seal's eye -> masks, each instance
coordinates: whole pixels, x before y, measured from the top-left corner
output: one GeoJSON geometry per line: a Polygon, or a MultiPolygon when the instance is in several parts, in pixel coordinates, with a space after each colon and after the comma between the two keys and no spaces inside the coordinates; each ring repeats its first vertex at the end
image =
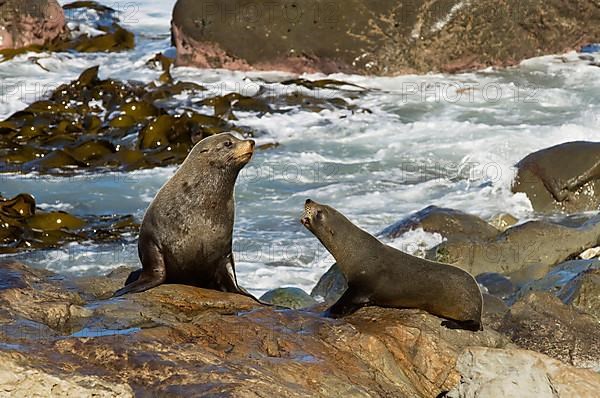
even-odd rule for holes
{"type": "Polygon", "coordinates": [[[318,210],[316,213],[316,217],[318,220],[322,220],[323,219],[323,215],[322,211],[318,210]]]}
{"type": "Polygon", "coordinates": [[[232,142],[228,140],[229,141],[225,141],[223,145],[228,148],[232,146],[232,142]]]}

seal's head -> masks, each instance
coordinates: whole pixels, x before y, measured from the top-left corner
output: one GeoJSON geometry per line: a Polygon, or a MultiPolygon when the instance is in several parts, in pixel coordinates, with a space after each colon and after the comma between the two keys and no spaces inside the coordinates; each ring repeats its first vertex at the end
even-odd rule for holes
{"type": "Polygon", "coordinates": [[[190,153],[189,157],[195,160],[203,160],[207,162],[212,166],[227,169],[233,168],[239,170],[245,166],[250,160],[253,154],[255,144],[254,140],[242,140],[229,133],[222,133],[207,137],[196,144],[190,153]]]}
{"type": "Polygon", "coordinates": [[[327,238],[333,236],[334,232],[331,226],[333,221],[334,221],[342,215],[329,206],[320,204],[307,198],[304,208],[304,212],[300,221],[305,227],[321,240],[327,240],[327,238]]]}

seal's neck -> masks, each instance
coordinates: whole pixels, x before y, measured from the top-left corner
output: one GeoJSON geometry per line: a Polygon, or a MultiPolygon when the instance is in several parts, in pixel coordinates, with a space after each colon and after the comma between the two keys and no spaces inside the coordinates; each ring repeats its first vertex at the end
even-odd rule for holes
{"type": "Polygon", "coordinates": [[[353,275],[361,272],[364,260],[364,255],[357,255],[357,250],[362,251],[366,250],[374,253],[378,252],[378,247],[383,244],[376,238],[367,232],[346,219],[342,228],[337,228],[333,231],[333,235],[327,232],[325,237],[321,241],[330,253],[332,254],[341,270],[348,279],[352,279],[353,275]]]}

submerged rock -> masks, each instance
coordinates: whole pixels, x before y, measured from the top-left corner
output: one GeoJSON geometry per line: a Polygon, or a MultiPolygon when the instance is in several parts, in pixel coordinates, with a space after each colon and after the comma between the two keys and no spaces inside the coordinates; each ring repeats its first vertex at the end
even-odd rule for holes
{"type": "Polygon", "coordinates": [[[260,300],[267,303],[292,309],[308,308],[319,303],[317,301],[300,288],[288,287],[286,288],[280,288],[269,291],[260,297],[260,300]]]}
{"type": "Polygon", "coordinates": [[[65,16],[63,10],[60,5],[56,0],[4,0],[0,2],[0,50],[13,49],[31,46],[43,46],[57,39],[66,37],[67,31],[65,23],[65,16]]]}
{"type": "Polygon", "coordinates": [[[309,2],[270,1],[264,0],[246,4],[231,4],[225,0],[208,3],[191,0],[178,0],[173,11],[172,40],[177,50],[177,64],[213,68],[226,68],[238,70],[273,69],[297,72],[352,73],[376,75],[396,75],[405,73],[452,72],[495,65],[514,65],[524,59],[545,54],[563,53],[585,43],[586,39],[599,33],[596,22],[600,17],[600,12],[593,0],[586,0],[573,3],[511,0],[499,3],[489,0],[470,2],[455,0],[446,1],[348,0],[317,0],[309,2]]]}
{"type": "Polygon", "coordinates": [[[513,192],[524,192],[531,202],[534,209],[539,212],[564,212],[569,213],[598,210],[600,206],[600,143],[592,142],[578,141],[561,144],[532,153],[520,161],[517,165],[518,171],[513,186],[513,192]]]}

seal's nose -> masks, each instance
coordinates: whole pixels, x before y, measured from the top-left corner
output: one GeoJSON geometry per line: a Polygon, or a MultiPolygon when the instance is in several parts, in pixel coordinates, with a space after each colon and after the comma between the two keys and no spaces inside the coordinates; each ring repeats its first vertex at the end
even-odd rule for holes
{"type": "Polygon", "coordinates": [[[307,199],[305,203],[305,205],[309,205],[309,204],[313,203],[311,199],[307,199]]]}
{"type": "Polygon", "coordinates": [[[253,140],[249,140],[249,142],[252,148],[256,147],[255,146],[255,141],[253,140]]]}

